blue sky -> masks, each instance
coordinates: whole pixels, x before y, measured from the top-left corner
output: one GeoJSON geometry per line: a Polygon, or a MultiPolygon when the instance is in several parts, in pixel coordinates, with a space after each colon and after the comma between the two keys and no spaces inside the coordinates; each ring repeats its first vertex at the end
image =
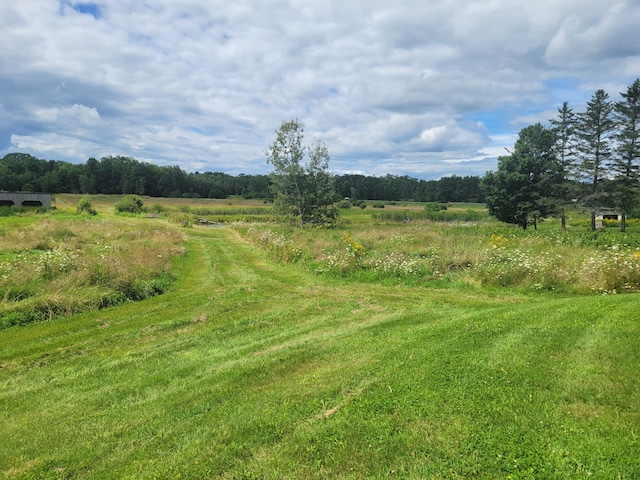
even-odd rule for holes
{"type": "Polygon", "coordinates": [[[269,172],[264,153],[281,122],[294,118],[304,121],[306,140],[323,139],[332,153],[331,167],[336,173],[391,174],[433,179],[448,175],[482,175],[496,166],[496,158],[512,146],[520,129],[538,121],[546,123],[565,100],[578,112],[597,89],[605,89],[613,99],[640,75],[640,4],[635,0],[541,0],[534,2],[508,0],[344,1],[307,2],[276,0],[224,2],[205,0],[106,0],[98,2],[77,2],[66,0],[0,2],[0,156],[15,151],[76,163],[108,155],[125,155],[160,165],[177,165],[188,171],[222,171],[232,174],[269,172]]]}

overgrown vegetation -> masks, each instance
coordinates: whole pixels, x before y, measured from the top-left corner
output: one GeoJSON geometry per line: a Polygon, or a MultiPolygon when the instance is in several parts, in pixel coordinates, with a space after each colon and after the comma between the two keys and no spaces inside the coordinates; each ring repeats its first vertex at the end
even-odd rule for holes
{"type": "MultiPolygon", "coordinates": [[[[352,210],[347,213],[340,228],[303,233],[275,225],[257,224],[243,231],[249,239],[277,260],[301,263],[310,270],[327,275],[372,283],[410,283],[416,285],[439,285],[517,289],[528,292],[552,291],[575,294],[609,294],[640,291],[640,238],[637,233],[612,232],[617,223],[611,221],[607,231],[590,232],[588,215],[583,215],[571,223],[567,231],[561,230],[559,222],[546,222],[534,231],[522,230],[490,220],[481,209],[464,207],[445,210],[425,209],[397,209],[366,214],[352,210]]],[[[637,230],[637,220],[629,223],[631,230],[637,230]]]]}
{"type": "Polygon", "coordinates": [[[172,258],[184,252],[184,235],[164,225],[131,223],[110,219],[48,217],[27,217],[28,222],[11,223],[11,229],[4,225],[0,228],[0,328],[4,328],[107,307],[131,300],[139,300],[165,292],[174,280],[170,270],[172,258]]]}

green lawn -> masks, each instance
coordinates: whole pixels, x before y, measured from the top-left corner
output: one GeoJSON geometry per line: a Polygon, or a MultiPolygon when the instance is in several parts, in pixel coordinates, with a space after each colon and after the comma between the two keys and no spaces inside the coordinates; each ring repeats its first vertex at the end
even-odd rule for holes
{"type": "Polygon", "coordinates": [[[636,479],[640,477],[640,341],[639,295],[571,297],[531,295],[420,287],[346,283],[268,260],[229,229],[190,228],[188,252],[174,268],[179,279],[167,294],[93,313],[0,331],[0,468],[5,478],[534,478],[636,479]]]}

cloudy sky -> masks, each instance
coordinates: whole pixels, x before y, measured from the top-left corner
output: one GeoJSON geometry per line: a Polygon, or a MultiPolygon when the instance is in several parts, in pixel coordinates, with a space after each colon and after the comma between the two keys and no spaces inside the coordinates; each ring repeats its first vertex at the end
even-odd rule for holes
{"type": "Polygon", "coordinates": [[[640,75],[640,3],[636,0],[365,0],[235,0],[107,0],[82,4],[71,0],[0,1],[0,156],[10,152],[27,152],[41,158],[80,162],[109,155],[124,155],[160,165],[177,165],[187,171],[220,171],[232,174],[269,172],[264,153],[282,122],[296,117],[306,124],[305,139],[322,138],[332,153],[331,168],[337,173],[391,174],[433,179],[448,175],[483,175],[514,141],[521,127],[553,117],[564,100],[578,112],[597,89],[605,89],[613,99],[640,75]]]}

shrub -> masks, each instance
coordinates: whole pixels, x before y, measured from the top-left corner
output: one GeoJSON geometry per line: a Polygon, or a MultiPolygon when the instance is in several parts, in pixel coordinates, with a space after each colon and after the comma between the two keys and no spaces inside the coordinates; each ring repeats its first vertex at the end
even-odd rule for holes
{"type": "Polygon", "coordinates": [[[444,204],[436,202],[427,202],[425,205],[425,211],[430,212],[437,212],[445,210],[447,210],[447,206],[444,204]]]}
{"type": "Polygon", "coordinates": [[[93,207],[89,198],[84,196],[78,203],[76,207],[76,214],[88,214],[93,216],[97,215],[97,211],[93,207]]]}
{"type": "Polygon", "coordinates": [[[373,208],[381,208],[379,209],[385,208],[385,207],[384,203],[378,202],[374,203],[372,205],[373,208]]]}
{"type": "Polygon", "coordinates": [[[142,212],[143,208],[143,202],[141,198],[135,195],[127,195],[115,204],[115,208],[116,212],[123,213],[138,213],[142,212]]]}

